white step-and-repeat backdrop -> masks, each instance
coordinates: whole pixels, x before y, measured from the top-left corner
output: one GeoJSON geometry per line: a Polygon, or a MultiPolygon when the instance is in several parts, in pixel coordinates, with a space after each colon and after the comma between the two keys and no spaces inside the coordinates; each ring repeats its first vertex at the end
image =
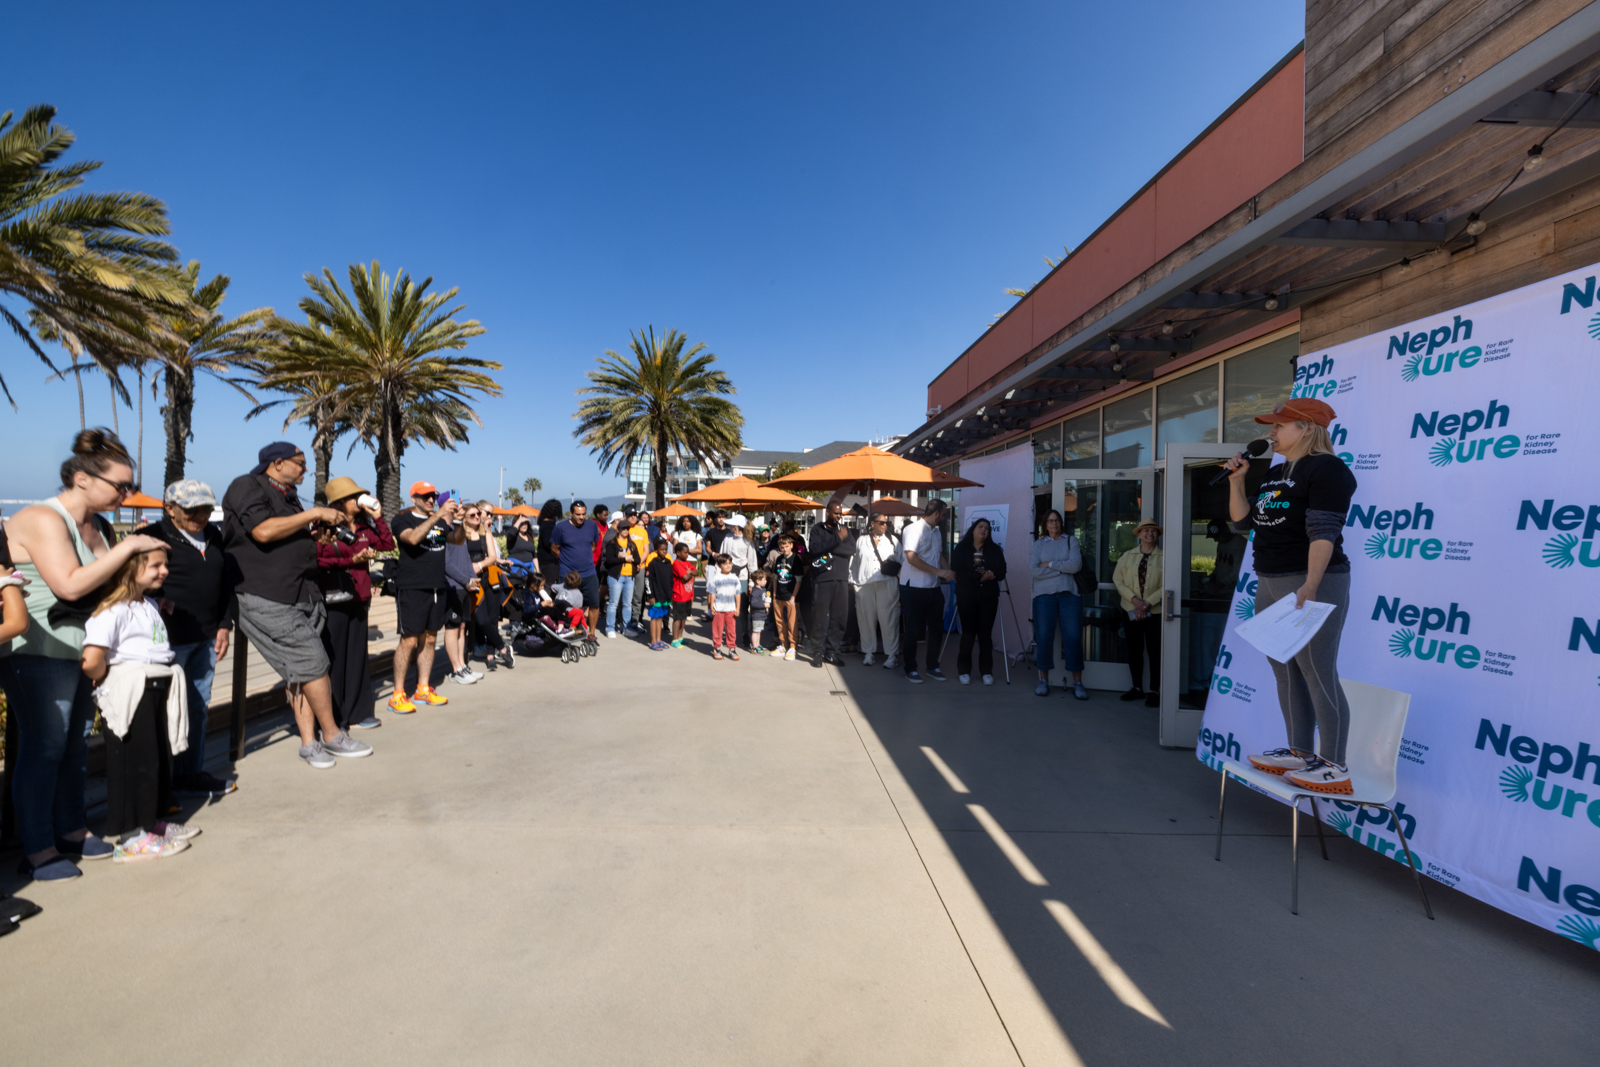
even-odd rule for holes
{"type": "MultiPolygon", "coordinates": [[[[1299,359],[1295,394],[1322,398],[1339,413],[1331,431],[1336,448],[1360,481],[1343,536],[1352,571],[1351,603],[1338,661],[1341,675],[1412,694],[1395,796],[1409,841],[1426,875],[1568,937],[1600,949],[1600,572],[1600,315],[1595,266],[1299,359]]],[[[1232,631],[1254,611],[1255,575],[1247,553],[1212,682],[1198,753],[1208,764],[1285,744],[1285,733],[1268,661],[1232,631]]],[[[1330,826],[1393,858],[1399,844],[1381,811],[1331,803],[1322,809],[1330,826]]]]}

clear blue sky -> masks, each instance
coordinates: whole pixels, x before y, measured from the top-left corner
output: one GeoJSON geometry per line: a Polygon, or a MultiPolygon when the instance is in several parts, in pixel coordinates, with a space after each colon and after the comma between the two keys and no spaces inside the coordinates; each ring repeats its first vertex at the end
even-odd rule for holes
{"type": "MultiPolygon", "coordinates": [[[[294,313],[304,272],[373,259],[459,289],[467,313],[488,328],[470,352],[504,362],[505,398],[479,405],[484,424],[456,454],[412,448],[404,472],[473,495],[493,495],[501,465],[510,485],[534,474],[549,492],[601,496],[622,490],[571,437],[577,389],[603,349],[625,349],[631,329],[675,327],[709,346],[738,387],[750,448],[793,449],[910,430],[922,421],[927,382],[1013,302],[1001,289],[1031,285],[1064,243],[1075,246],[1303,36],[1303,6],[1293,2],[774,4],[327,3],[125,5],[28,5],[8,12],[0,111],[51,102],[79,139],[71,157],[104,160],[92,188],[143,191],[166,200],[182,254],[234,279],[226,312],[268,305],[294,313]]],[[[76,395],[7,334],[0,337],[0,365],[22,410],[0,409],[6,444],[0,498],[47,495],[77,422],[76,395]]],[[[201,383],[189,472],[220,486],[253,463],[257,446],[280,436],[277,419],[242,423],[247,404],[221,384],[201,383]]],[[[164,445],[156,405],[146,402],[146,489],[159,482],[164,445]]],[[[371,453],[339,449],[334,472],[371,480],[371,453]]],[[[90,423],[111,423],[106,383],[90,382],[90,423]]],[[[134,413],[122,411],[124,438],[134,437],[134,413]]]]}

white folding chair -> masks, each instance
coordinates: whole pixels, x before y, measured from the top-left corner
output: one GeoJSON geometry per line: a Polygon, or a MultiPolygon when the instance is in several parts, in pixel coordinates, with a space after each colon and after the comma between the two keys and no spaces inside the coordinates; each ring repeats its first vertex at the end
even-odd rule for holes
{"type": "Polygon", "coordinates": [[[1247,763],[1221,760],[1221,789],[1215,858],[1220,862],[1227,783],[1230,777],[1289,803],[1292,814],[1292,867],[1291,912],[1298,915],[1298,874],[1299,800],[1309,798],[1324,860],[1328,858],[1317,799],[1331,799],[1387,811],[1412,872],[1428,919],[1434,919],[1419,870],[1397,816],[1389,805],[1395,794],[1398,756],[1411,695],[1348,679],[1341,679],[1352,713],[1347,755],[1353,791],[1350,795],[1315,793],[1288,782],[1285,777],[1264,772],[1247,763]]]}

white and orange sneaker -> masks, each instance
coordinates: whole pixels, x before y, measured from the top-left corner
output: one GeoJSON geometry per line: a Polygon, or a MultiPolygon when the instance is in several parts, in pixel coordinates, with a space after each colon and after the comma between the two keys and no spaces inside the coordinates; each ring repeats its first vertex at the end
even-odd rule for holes
{"type": "Polygon", "coordinates": [[[1284,778],[1290,783],[1313,792],[1344,795],[1353,795],[1353,788],[1349,772],[1346,767],[1318,757],[1314,757],[1306,770],[1285,772],[1284,778]]]}
{"type": "Polygon", "coordinates": [[[1272,774],[1280,775],[1293,771],[1303,771],[1310,767],[1315,757],[1302,755],[1294,749],[1284,747],[1266,751],[1260,754],[1252,754],[1248,756],[1249,763],[1257,769],[1272,774]]]}
{"type": "Polygon", "coordinates": [[[411,698],[413,703],[423,703],[434,706],[447,704],[449,699],[435,692],[431,686],[418,685],[411,698]]]}

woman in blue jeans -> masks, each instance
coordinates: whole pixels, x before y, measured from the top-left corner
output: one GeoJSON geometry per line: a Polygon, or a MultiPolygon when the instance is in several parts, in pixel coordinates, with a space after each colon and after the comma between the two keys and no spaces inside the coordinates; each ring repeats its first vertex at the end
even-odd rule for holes
{"type": "Polygon", "coordinates": [[[98,514],[116,507],[134,487],[131,459],[116,437],[102,428],[78,433],[71,457],[60,468],[62,491],[49,501],[23,509],[7,525],[8,542],[17,573],[30,580],[26,602],[31,625],[0,661],[0,680],[20,729],[12,789],[19,831],[26,852],[18,873],[40,880],[65,880],[81,873],[68,857],[108,858],[114,848],[88,833],[85,808],[86,730],[92,716],[91,684],[80,668],[85,621],[93,609],[100,588],[130,556],[166,546],[151,536],[134,534],[113,545],[111,527],[98,514]]]}
{"type": "Polygon", "coordinates": [[[1074,696],[1080,700],[1090,699],[1082,681],[1082,603],[1077,591],[1076,576],[1083,566],[1077,539],[1064,531],[1062,516],[1057,510],[1050,510],[1045,519],[1045,535],[1034,541],[1030,551],[1030,572],[1032,580],[1035,657],[1040,673],[1035,695],[1048,696],[1048,673],[1054,667],[1053,647],[1058,624],[1062,636],[1063,668],[1072,674],[1074,696]]]}

